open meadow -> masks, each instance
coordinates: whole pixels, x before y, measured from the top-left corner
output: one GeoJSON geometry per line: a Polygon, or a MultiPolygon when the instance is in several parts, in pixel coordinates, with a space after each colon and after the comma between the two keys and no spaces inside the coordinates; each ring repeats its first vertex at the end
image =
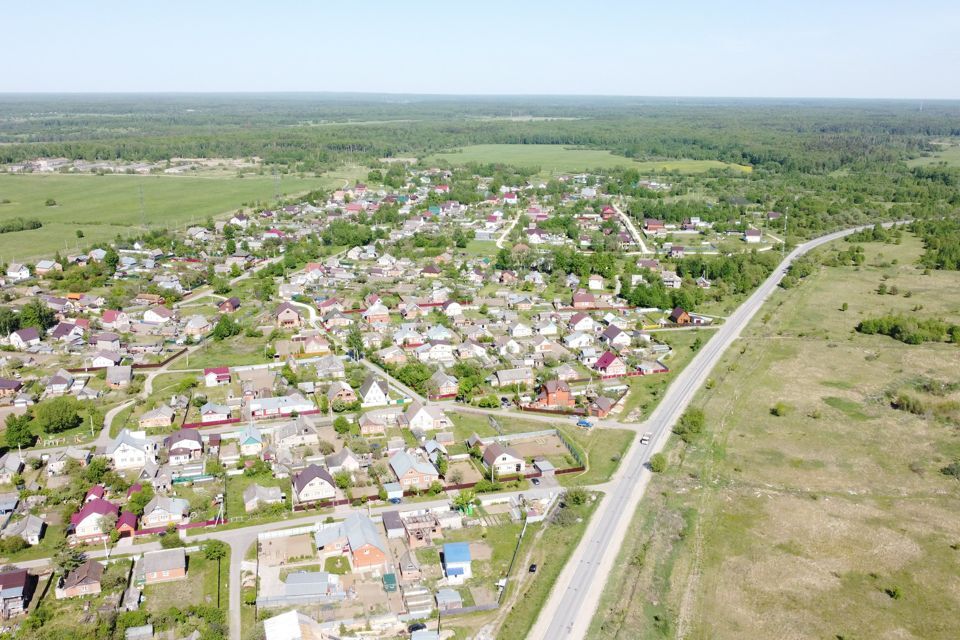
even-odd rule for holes
{"type": "MultiPolygon", "coordinates": [[[[40,220],[44,225],[38,229],[0,234],[0,258],[5,262],[50,257],[57,251],[75,251],[95,243],[114,239],[117,234],[129,235],[136,228],[162,227],[167,228],[204,223],[208,217],[216,217],[250,203],[273,203],[276,187],[273,177],[249,175],[242,178],[220,175],[177,176],[28,174],[24,175],[0,174],[0,222],[17,217],[40,220]],[[46,206],[48,198],[57,202],[54,206],[46,206]],[[140,189],[143,193],[143,208],[141,213],[140,189]],[[77,231],[83,232],[83,238],[78,238],[77,231]]],[[[312,190],[339,187],[358,176],[358,172],[345,169],[317,177],[281,176],[278,187],[282,195],[302,194],[312,190]]]]}
{"type": "Polygon", "coordinates": [[[925,166],[943,163],[954,168],[960,166],[960,142],[954,141],[938,143],[939,150],[927,156],[916,157],[906,162],[909,167],[925,166]]]}
{"type": "MultiPolygon", "coordinates": [[[[866,260],[861,266],[823,267],[797,287],[776,293],[724,358],[695,402],[705,411],[707,430],[687,445],[675,437],[668,448],[669,469],[654,478],[633,522],[591,628],[590,638],[956,638],[956,610],[960,602],[960,499],[957,480],[940,471],[960,458],[960,393],[957,388],[958,345],[945,343],[905,344],[885,336],[858,334],[854,329],[860,320],[892,312],[956,322],[960,319],[958,272],[933,271],[926,275],[915,264],[922,250],[919,241],[907,235],[901,244],[864,243],[866,260]],[[914,398],[917,413],[893,408],[902,393],[914,398]],[[882,281],[897,295],[877,293],[882,281]]],[[[821,255],[850,246],[836,242],[821,255]]]]}
{"type": "Polygon", "coordinates": [[[713,160],[688,160],[638,161],[622,156],[613,155],[609,150],[579,149],[560,145],[538,144],[480,144],[467,146],[455,151],[435,154],[425,159],[424,165],[443,160],[455,165],[471,163],[498,163],[520,167],[539,167],[545,174],[554,174],[623,167],[635,168],[641,171],[677,171],[683,173],[700,173],[713,169],[735,168],[747,172],[751,170],[749,166],[735,165],[713,160]]]}

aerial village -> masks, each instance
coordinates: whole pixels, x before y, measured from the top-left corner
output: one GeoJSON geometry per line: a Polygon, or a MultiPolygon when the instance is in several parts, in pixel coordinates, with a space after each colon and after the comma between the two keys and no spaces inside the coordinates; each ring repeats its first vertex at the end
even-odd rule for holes
{"type": "MultiPolygon", "coordinates": [[[[242,603],[245,626],[261,626],[267,639],[288,637],[291,626],[321,634],[367,632],[440,638],[419,621],[497,610],[512,579],[536,580],[537,564],[513,566],[529,554],[529,527],[565,526],[564,511],[591,500],[591,486],[606,481],[635,434],[630,429],[713,327],[723,322],[722,304],[737,291],[703,266],[708,256],[779,252],[778,212],[750,211],[737,229],[695,218],[672,221],[646,217],[597,176],[488,175],[395,162],[340,190],[270,206],[254,206],[183,229],[159,229],[76,253],[55,255],[31,264],[9,260],[2,274],[0,402],[7,430],[0,465],[0,594],[5,625],[25,618],[39,592],[54,596],[59,611],[83,621],[89,600],[128,617],[127,638],[190,637],[215,597],[242,603]],[[158,622],[157,613],[178,600],[197,604],[183,622],[158,622]],[[218,540],[244,557],[223,567],[220,587],[218,540]],[[46,557],[48,565],[13,568],[46,557]]],[[[631,186],[668,194],[672,185],[649,181],[631,186]]]]}

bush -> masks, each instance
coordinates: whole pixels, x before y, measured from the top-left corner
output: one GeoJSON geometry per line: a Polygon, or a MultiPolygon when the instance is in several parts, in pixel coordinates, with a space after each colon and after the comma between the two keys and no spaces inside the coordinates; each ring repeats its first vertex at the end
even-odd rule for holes
{"type": "Polygon", "coordinates": [[[777,417],[783,417],[789,414],[791,410],[790,406],[783,402],[777,402],[770,410],[771,414],[777,417]]]}
{"type": "Polygon", "coordinates": [[[652,456],[649,463],[652,471],[656,473],[660,473],[666,470],[667,466],[667,459],[665,455],[661,453],[657,453],[652,456]]]}

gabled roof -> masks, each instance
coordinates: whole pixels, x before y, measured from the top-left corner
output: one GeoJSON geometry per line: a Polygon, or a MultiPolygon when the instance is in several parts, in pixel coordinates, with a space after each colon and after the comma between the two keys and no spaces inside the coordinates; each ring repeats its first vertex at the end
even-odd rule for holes
{"type": "Polygon", "coordinates": [[[522,459],[520,455],[513,449],[505,446],[498,442],[493,442],[483,451],[483,461],[489,465],[492,465],[500,455],[506,454],[514,458],[522,459]]]}
{"type": "Polygon", "coordinates": [[[91,515],[105,516],[111,514],[116,515],[119,511],[119,507],[103,499],[97,498],[87,503],[76,513],[71,516],[71,524],[77,525],[91,515]]]}
{"type": "Polygon", "coordinates": [[[332,487],[336,486],[335,481],[328,470],[315,464],[311,464],[305,469],[294,476],[293,483],[294,487],[298,494],[312,481],[318,478],[326,482],[332,487]]]}
{"type": "Polygon", "coordinates": [[[391,467],[398,477],[403,477],[406,473],[412,469],[421,474],[435,476],[439,476],[438,472],[433,465],[410,454],[403,450],[396,452],[391,458],[389,462],[391,467]]]}
{"type": "Polygon", "coordinates": [[[66,590],[83,584],[99,584],[104,569],[102,564],[94,560],[90,559],[76,569],[70,572],[64,581],[63,586],[66,590]]]}

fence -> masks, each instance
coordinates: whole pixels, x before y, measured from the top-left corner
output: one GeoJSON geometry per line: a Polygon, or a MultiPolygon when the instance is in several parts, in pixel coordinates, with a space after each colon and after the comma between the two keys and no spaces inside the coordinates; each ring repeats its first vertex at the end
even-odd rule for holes
{"type": "MultiPolygon", "coordinates": [[[[212,526],[219,524],[225,524],[230,522],[226,519],[217,520],[216,519],[199,522],[193,522],[176,525],[177,530],[181,530],[198,528],[212,526]]],[[[159,534],[166,532],[167,526],[135,530],[133,535],[137,536],[159,534]]]]}
{"type": "MultiPolygon", "coordinates": [[[[164,360],[158,363],[136,364],[131,365],[131,368],[135,370],[148,369],[155,369],[163,367],[182,355],[187,352],[188,348],[184,348],[174,353],[164,360]]],[[[82,373],[92,371],[104,370],[109,367],[80,367],[65,369],[70,373],[82,373]]]]}

